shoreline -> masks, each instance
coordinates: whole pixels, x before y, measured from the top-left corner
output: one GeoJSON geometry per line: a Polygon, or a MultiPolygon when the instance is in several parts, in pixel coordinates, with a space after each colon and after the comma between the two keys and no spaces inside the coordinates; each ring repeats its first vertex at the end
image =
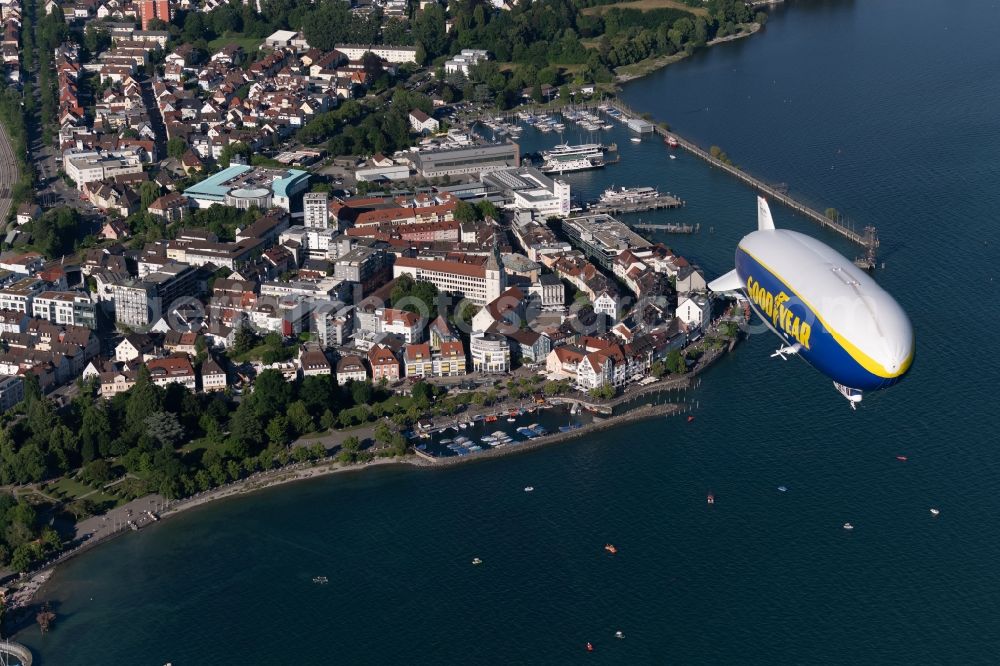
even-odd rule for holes
{"type": "MultiPolygon", "coordinates": [[[[688,58],[690,54],[682,52],[667,56],[660,56],[646,59],[630,65],[620,66],[618,70],[625,69],[631,67],[635,68],[639,71],[618,74],[616,69],[614,84],[618,85],[634,81],[688,58]]],[[[704,49],[723,43],[748,37],[760,31],[763,26],[759,23],[753,22],[745,25],[745,29],[741,32],[710,40],[705,44],[704,49]]]]}
{"type": "MultiPolygon", "coordinates": [[[[564,443],[618,426],[662,416],[672,416],[690,411],[690,405],[670,402],[658,404],[646,404],[617,415],[605,417],[568,432],[557,432],[502,449],[490,449],[465,457],[429,458],[413,453],[401,457],[377,458],[369,462],[344,464],[330,458],[317,462],[297,463],[281,469],[258,473],[230,484],[171,504],[154,519],[142,515],[135,519],[136,529],[123,528],[90,541],[86,541],[35,571],[22,581],[23,587],[32,588],[31,597],[35,597],[52,576],[58,566],[76,557],[87,553],[127,533],[144,529],[158,522],[172,518],[199,507],[292,483],[331,476],[339,473],[362,472],[376,467],[403,466],[426,469],[451,469],[463,464],[503,458],[564,443]]],[[[658,384],[646,387],[646,393],[672,389],[658,384]]],[[[14,610],[21,611],[32,608],[33,598],[14,610]]],[[[725,353],[719,353],[706,365],[698,369],[699,374],[725,353]]],[[[15,636],[26,626],[14,626],[10,635],[15,636]]],[[[689,380],[695,373],[679,379],[685,385],[690,384],[689,380]]],[[[637,393],[622,398],[635,399],[643,394],[637,393]]]]}

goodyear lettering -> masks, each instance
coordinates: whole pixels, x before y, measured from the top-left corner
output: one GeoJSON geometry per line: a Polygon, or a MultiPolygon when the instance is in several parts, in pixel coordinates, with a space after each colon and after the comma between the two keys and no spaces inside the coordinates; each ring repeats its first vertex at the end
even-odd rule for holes
{"type": "Polygon", "coordinates": [[[746,291],[748,296],[758,307],[760,312],[770,320],[775,329],[782,331],[794,339],[805,349],[810,349],[811,325],[796,315],[786,304],[792,298],[782,290],[776,296],[763,287],[752,276],[747,278],[746,291]]]}

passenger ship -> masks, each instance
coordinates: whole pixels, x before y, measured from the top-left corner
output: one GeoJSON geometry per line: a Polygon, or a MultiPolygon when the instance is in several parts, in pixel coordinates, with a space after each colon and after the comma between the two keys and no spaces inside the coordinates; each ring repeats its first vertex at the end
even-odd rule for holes
{"type": "Polygon", "coordinates": [[[600,203],[609,204],[632,203],[652,199],[656,199],[659,195],[658,190],[653,187],[636,187],[630,188],[622,187],[620,188],[609,188],[600,196],[600,203]]]}

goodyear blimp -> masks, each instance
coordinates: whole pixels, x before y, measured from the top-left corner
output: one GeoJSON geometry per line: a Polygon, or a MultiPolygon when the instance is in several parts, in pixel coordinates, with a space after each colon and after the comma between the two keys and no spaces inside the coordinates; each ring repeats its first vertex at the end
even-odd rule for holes
{"type": "Polygon", "coordinates": [[[913,361],[915,345],[911,322],[899,304],[866,273],[840,254],[818,240],[791,230],[776,229],[766,199],[758,197],[758,229],[742,238],[735,251],[735,269],[708,284],[711,291],[737,291],[747,298],[752,309],[785,344],[772,355],[784,359],[791,355],[798,355],[832,380],[837,390],[849,400],[853,409],[862,398],[863,392],[887,388],[899,382],[908,371],[913,361]]]}

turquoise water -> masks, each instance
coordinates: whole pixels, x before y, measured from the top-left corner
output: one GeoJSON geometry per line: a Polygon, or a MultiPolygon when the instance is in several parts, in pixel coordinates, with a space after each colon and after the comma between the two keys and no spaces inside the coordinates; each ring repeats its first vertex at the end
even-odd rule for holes
{"type": "MultiPolygon", "coordinates": [[[[59,625],[45,638],[32,631],[20,635],[47,664],[490,663],[792,663],[995,663],[1000,644],[997,512],[995,309],[1000,167],[1000,50],[994,45],[1000,19],[996,2],[795,2],[775,11],[764,34],[704,52],[626,88],[625,99],[702,143],[721,145],[735,161],[822,208],[833,205],[859,223],[878,224],[886,267],[875,275],[910,312],[918,337],[918,358],[908,380],[851,411],[826,380],[801,362],[769,359],[776,340],[759,334],[705,376],[695,422],[662,418],[511,458],[438,471],[383,469],[316,480],[213,505],[116,541],[59,569],[47,591],[59,601],[59,625]],[[608,541],[620,548],[616,557],[603,552],[608,541]]],[[[573,175],[574,188],[596,194],[609,185],[655,185],[683,196],[689,206],[643,218],[702,223],[702,234],[663,238],[715,275],[731,267],[733,245],[755,224],[752,192],[685,155],[670,161],[655,141],[634,145],[616,131],[624,160],[600,173],[573,175]]],[[[857,250],[775,206],[776,223],[815,234],[851,257],[857,250]]]]}

